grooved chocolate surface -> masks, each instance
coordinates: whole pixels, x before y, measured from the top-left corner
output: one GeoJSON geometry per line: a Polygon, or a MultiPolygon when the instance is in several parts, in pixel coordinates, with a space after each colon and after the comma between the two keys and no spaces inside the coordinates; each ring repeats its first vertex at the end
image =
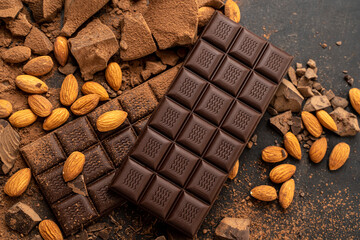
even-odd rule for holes
{"type": "Polygon", "coordinates": [[[219,193],[230,171],[259,122],[292,60],[291,56],[217,12],[213,17],[194,47],[164,98],[146,125],[141,135],[116,174],[111,187],[125,198],[137,204],[187,235],[191,236],[195,235],[219,193]]]}

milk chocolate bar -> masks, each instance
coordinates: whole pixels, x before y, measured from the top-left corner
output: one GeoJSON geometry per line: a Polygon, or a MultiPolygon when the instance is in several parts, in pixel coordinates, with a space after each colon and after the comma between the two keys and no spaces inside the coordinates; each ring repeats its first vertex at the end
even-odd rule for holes
{"type": "Polygon", "coordinates": [[[194,47],[162,101],[154,112],[127,158],[116,172],[111,188],[123,197],[147,210],[171,226],[190,236],[195,235],[218,195],[233,165],[240,156],[276,91],[291,62],[293,57],[221,14],[216,12],[194,47]]]}

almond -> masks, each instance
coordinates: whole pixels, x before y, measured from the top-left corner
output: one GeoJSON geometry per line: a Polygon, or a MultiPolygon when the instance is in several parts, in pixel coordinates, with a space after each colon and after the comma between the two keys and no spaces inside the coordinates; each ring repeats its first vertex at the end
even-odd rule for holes
{"type": "Polygon", "coordinates": [[[54,53],[55,57],[60,65],[63,66],[65,66],[68,60],[69,54],[68,42],[66,38],[61,36],[60,36],[58,37],[57,37],[54,43],[54,53]]]}
{"type": "Polygon", "coordinates": [[[360,89],[356,88],[351,88],[353,89],[350,89],[349,93],[349,97],[352,107],[355,109],[358,114],[360,114],[360,89]]]}
{"type": "Polygon", "coordinates": [[[31,109],[37,116],[42,117],[46,117],[50,115],[52,111],[53,107],[49,100],[46,98],[40,95],[30,95],[28,98],[28,103],[31,109]]]}
{"type": "Polygon", "coordinates": [[[261,185],[254,188],[250,191],[250,195],[255,198],[262,201],[272,201],[277,199],[277,193],[275,188],[271,186],[265,185],[261,185]]]}
{"type": "Polygon", "coordinates": [[[44,220],[40,222],[39,226],[39,230],[41,237],[45,240],[63,240],[63,237],[60,229],[56,223],[51,220],[44,220]]]}
{"type": "Polygon", "coordinates": [[[51,57],[49,56],[42,56],[34,58],[25,64],[23,68],[23,71],[27,74],[35,76],[41,76],[46,74],[50,72],[52,69],[54,65],[54,64],[51,57]]]}
{"type": "Polygon", "coordinates": [[[310,112],[304,111],[301,113],[301,117],[304,124],[306,128],[310,134],[317,138],[320,137],[323,131],[323,129],[320,123],[316,117],[312,114],[310,112]]]}
{"type": "Polygon", "coordinates": [[[343,166],[347,160],[349,156],[350,152],[350,146],[347,144],[343,142],[341,142],[334,147],[330,155],[329,160],[329,169],[332,170],[336,170],[343,166]]]}
{"type": "Polygon", "coordinates": [[[116,129],[126,120],[128,113],[120,110],[113,110],[115,111],[110,111],[103,114],[98,118],[96,124],[98,131],[103,132],[107,132],[116,129]]]}
{"type": "Polygon", "coordinates": [[[269,175],[271,181],[275,183],[282,183],[290,179],[294,174],[296,170],[296,166],[289,164],[281,164],[272,169],[269,175]]]}
{"type": "Polygon", "coordinates": [[[49,131],[59,127],[67,121],[70,115],[69,111],[65,108],[56,108],[58,109],[54,109],[50,115],[44,120],[43,127],[44,130],[49,131]]]}
{"type": "Polygon", "coordinates": [[[270,146],[263,149],[262,154],[262,159],[266,162],[273,163],[280,162],[286,159],[288,155],[286,151],[283,148],[275,146],[270,146]]]}
{"type": "Polygon", "coordinates": [[[4,191],[8,196],[13,197],[17,197],[23,194],[27,188],[30,182],[31,178],[31,172],[30,168],[25,168],[18,171],[13,175],[9,178],[4,187],[4,191]]]}
{"type": "Polygon", "coordinates": [[[284,135],[284,145],[287,152],[293,157],[299,160],[301,160],[302,155],[301,150],[300,144],[297,138],[292,132],[289,132],[284,135]]]}
{"type": "Polygon", "coordinates": [[[225,14],[225,15],[233,21],[237,23],[239,23],[241,18],[241,15],[240,10],[237,4],[237,3],[232,0],[227,0],[225,4],[225,10],[224,8],[225,14]]]}
{"type": "Polygon", "coordinates": [[[292,203],[295,191],[295,183],[294,179],[291,179],[282,184],[282,185],[279,192],[279,202],[281,206],[285,209],[287,209],[290,205],[292,203]]]}
{"type": "Polygon", "coordinates": [[[74,179],[82,172],[85,162],[85,156],[83,153],[75,151],[76,152],[71,153],[70,155],[65,162],[63,169],[63,177],[65,181],[66,182],[70,181],[74,179]]]}
{"type": "Polygon", "coordinates": [[[21,110],[14,113],[10,116],[9,121],[13,127],[22,128],[22,127],[26,127],[32,124],[36,121],[37,117],[30,109],[24,109],[26,110],[21,110]]]}
{"type": "Polygon", "coordinates": [[[12,105],[9,101],[1,99],[0,100],[0,118],[7,118],[12,113],[13,107],[12,109],[12,105]]]}
{"type": "Polygon", "coordinates": [[[105,75],[107,82],[111,88],[115,91],[117,91],[120,89],[122,82],[122,71],[118,63],[112,62],[113,63],[109,63],[106,69],[105,74],[105,75]]]}
{"type": "Polygon", "coordinates": [[[95,109],[99,102],[100,96],[97,94],[88,94],[90,95],[86,95],[80,98],[73,103],[71,107],[71,111],[76,115],[84,115],[90,112],[94,109],[95,109]]]}
{"type": "Polygon", "coordinates": [[[239,165],[239,160],[237,160],[235,164],[231,170],[228,176],[228,178],[232,180],[237,176],[239,165]]]}
{"type": "Polygon", "coordinates": [[[34,94],[39,94],[46,93],[48,90],[48,86],[42,81],[36,77],[29,75],[19,75],[18,77],[17,75],[15,82],[17,87],[19,88],[23,91],[27,93],[34,94]]]}
{"type": "Polygon", "coordinates": [[[98,94],[100,97],[100,101],[104,101],[109,100],[109,96],[107,92],[103,86],[96,82],[86,82],[82,87],[81,92],[86,95],[91,94],[98,94]]]}
{"type": "Polygon", "coordinates": [[[320,110],[316,112],[316,116],[319,121],[321,124],[321,125],[330,130],[336,132],[338,130],[335,122],[331,116],[325,111],[324,110],[320,110]]]}
{"type": "Polygon", "coordinates": [[[317,163],[321,162],[325,155],[327,150],[327,141],[325,137],[324,137],[315,141],[312,145],[309,151],[309,156],[312,162],[317,163]]]}
{"type": "Polygon", "coordinates": [[[74,75],[71,74],[66,76],[62,84],[60,92],[60,102],[65,106],[69,106],[74,103],[78,95],[78,83],[74,75]]]}

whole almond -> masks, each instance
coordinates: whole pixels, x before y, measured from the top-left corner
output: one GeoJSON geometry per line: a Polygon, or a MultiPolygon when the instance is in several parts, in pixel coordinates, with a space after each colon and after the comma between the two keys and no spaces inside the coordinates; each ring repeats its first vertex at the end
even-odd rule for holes
{"type": "Polygon", "coordinates": [[[17,197],[23,194],[27,188],[30,182],[31,178],[31,172],[30,168],[25,168],[18,171],[13,175],[9,178],[4,187],[4,191],[8,196],[13,197],[17,197]]]}
{"type": "Polygon", "coordinates": [[[237,160],[235,164],[231,170],[228,176],[228,178],[232,180],[237,176],[239,165],[239,160],[237,160]]]}
{"type": "Polygon", "coordinates": [[[25,64],[23,68],[23,71],[27,74],[35,76],[41,76],[46,74],[50,72],[52,69],[54,65],[54,64],[51,57],[49,56],[42,56],[34,58],[25,64]]]}
{"type": "Polygon", "coordinates": [[[359,115],[360,113],[360,89],[356,88],[352,88],[351,90],[350,88],[349,94],[349,98],[352,106],[359,115]]]}
{"type": "Polygon", "coordinates": [[[36,121],[37,117],[30,109],[24,109],[26,110],[21,110],[14,113],[10,116],[9,121],[13,127],[22,128],[22,127],[26,127],[32,124],[36,121]]]}
{"type": "Polygon", "coordinates": [[[323,131],[323,129],[320,123],[316,117],[312,114],[310,112],[304,111],[301,113],[301,117],[304,124],[309,133],[315,137],[320,137],[323,131]]]}
{"type": "Polygon", "coordinates": [[[240,10],[237,4],[237,3],[232,0],[227,0],[225,4],[225,10],[224,8],[225,15],[235,22],[238,23],[240,22],[241,16],[240,10]]]}
{"type": "Polygon", "coordinates": [[[297,138],[292,132],[289,132],[284,135],[284,145],[287,152],[293,157],[299,160],[301,160],[302,155],[301,150],[300,144],[297,138]]]}
{"type": "Polygon", "coordinates": [[[12,109],[12,105],[9,101],[1,99],[0,100],[0,118],[7,118],[12,113],[13,107],[12,109]]]}
{"type": "Polygon", "coordinates": [[[336,170],[343,166],[347,160],[349,156],[350,152],[350,146],[347,144],[343,142],[341,142],[334,147],[330,155],[329,160],[329,169],[332,170],[336,170]]]}
{"type": "Polygon", "coordinates": [[[282,185],[279,192],[279,202],[281,206],[285,209],[287,209],[290,205],[292,203],[295,191],[295,183],[294,179],[291,179],[282,184],[282,185]]]}
{"type": "Polygon", "coordinates": [[[60,92],[60,102],[65,106],[69,106],[74,103],[78,95],[78,83],[74,75],[71,74],[66,76],[62,84],[60,92]]]}
{"type": "Polygon", "coordinates": [[[44,120],[43,127],[44,130],[49,131],[59,127],[67,121],[70,115],[69,111],[65,108],[56,108],[58,109],[54,109],[50,115],[44,120]]]}
{"type": "Polygon", "coordinates": [[[17,87],[19,88],[23,91],[27,93],[34,94],[39,94],[46,93],[48,90],[48,86],[42,81],[36,77],[29,75],[19,75],[18,77],[17,75],[15,82],[17,87]]]}
{"type": "Polygon", "coordinates": [[[126,112],[119,110],[113,110],[115,111],[110,111],[103,114],[98,118],[96,124],[98,131],[103,132],[107,132],[115,129],[119,127],[126,119],[128,115],[127,112],[126,112]]]}
{"type": "Polygon", "coordinates": [[[83,153],[75,151],[69,156],[65,162],[63,169],[63,177],[65,181],[66,182],[70,181],[74,179],[82,172],[85,162],[85,156],[83,153]]]}
{"type": "Polygon", "coordinates": [[[68,60],[69,54],[68,42],[66,38],[61,36],[60,36],[58,37],[57,37],[54,43],[54,53],[55,57],[60,65],[63,66],[65,66],[68,60]]]}
{"type": "Polygon", "coordinates": [[[116,62],[111,62],[113,63],[109,63],[106,69],[105,74],[105,75],[107,82],[111,88],[115,91],[117,91],[120,89],[122,82],[122,71],[120,67],[116,62]]]}
{"type": "Polygon", "coordinates": [[[262,201],[272,201],[277,199],[277,193],[275,188],[271,186],[265,185],[261,185],[254,188],[250,191],[250,195],[255,198],[262,201]]]}
{"type": "Polygon", "coordinates": [[[288,154],[283,148],[275,146],[269,146],[262,150],[262,157],[263,161],[271,163],[281,162],[287,158],[288,154]]]}
{"type": "Polygon", "coordinates": [[[71,107],[71,111],[76,115],[84,115],[90,112],[94,109],[95,109],[99,102],[100,96],[97,94],[88,94],[90,95],[86,95],[78,99],[73,103],[71,107]]]}
{"type": "Polygon", "coordinates": [[[309,156],[312,162],[317,163],[321,162],[325,155],[327,150],[327,141],[325,137],[324,137],[315,141],[312,145],[309,151],[309,156]]]}
{"type": "Polygon", "coordinates": [[[296,170],[296,166],[295,166],[291,164],[281,164],[272,169],[269,175],[271,181],[275,183],[282,183],[290,179],[294,174],[296,170]]]}
{"type": "Polygon", "coordinates": [[[336,132],[338,129],[336,124],[332,117],[325,111],[324,110],[320,110],[316,112],[316,116],[319,121],[321,124],[321,125],[330,130],[336,132]]]}
{"type": "Polygon", "coordinates": [[[46,117],[50,115],[52,111],[53,107],[49,100],[46,98],[40,95],[30,95],[28,98],[28,103],[31,109],[37,116],[42,117],[46,117]]]}
{"type": "Polygon", "coordinates": [[[56,223],[51,220],[44,220],[40,222],[39,226],[39,230],[41,237],[45,240],[63,240],[63,237],[60,229],[56,223]]]}
{"type": "Polygon", "coordinates": [[[104,101],[109,100],[109,96],[106,90],[103,86],[96,82],[90,82],[92,81],[88,82],[87,82],[83,85],[81,90],[83,94],[87,95],[90,94],[98,94],[100,97],[100,101],[104,101]]]}

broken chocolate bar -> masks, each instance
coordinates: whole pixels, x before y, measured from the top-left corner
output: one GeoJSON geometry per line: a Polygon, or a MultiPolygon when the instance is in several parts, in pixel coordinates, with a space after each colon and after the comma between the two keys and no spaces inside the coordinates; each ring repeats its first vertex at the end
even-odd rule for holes
{"type": "Polygon", "coordinates": [[[165,222],[189,236],[195,235],[219,193],[230,171],[249,140],[277,89],[292,60],[291,56],[219,13],[215,13],[210,22],[192,50],[167,93],[149,120],[137,142],[115,176],[111,188],[125,198],[154,214],[165,222]]]}

